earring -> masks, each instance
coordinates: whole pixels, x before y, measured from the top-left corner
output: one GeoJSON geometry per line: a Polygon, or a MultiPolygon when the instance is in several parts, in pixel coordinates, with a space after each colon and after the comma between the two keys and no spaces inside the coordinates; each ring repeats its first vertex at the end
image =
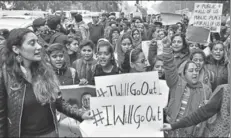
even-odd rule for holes
{"type": "Polygon", "coordinates": [[[16,57],[16,61],[21,64],[22,60],[21,54],[20,56],[19,53],[16,57]]]}

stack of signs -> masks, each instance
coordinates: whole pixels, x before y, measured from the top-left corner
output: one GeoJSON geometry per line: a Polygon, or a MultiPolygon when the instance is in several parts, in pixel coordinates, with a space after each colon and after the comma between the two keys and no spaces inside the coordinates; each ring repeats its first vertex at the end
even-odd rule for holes
{"type": "Polygon", "coordinates": [[[186,38],[189,42],[194,43],[205,44],[209,42],[207,41],[211,39],[209,39],[210,37],[210,30],[206,28],[193,26],[188,26],[186,33],[186,38]]]}
{"type": "Polygon", "coordinates": [[[221,23],[221,19],[222,13],[223,4],[215,3],[195,3],[194,8],[194,13],[193,18],[194,22],[193,25],[196,26],[202,27],[209,28],[211,32],[220,32],[221,23]]]}
{"type": "Polygon", "coordinates": [[[163,125],[163,108],[167,105],[168,97],[168,89],[164,90],[161,88],[163,87],[167,88],[166,83],[159,83],[158,72],[146,72],[142,73],[134,73],[115,75],[107,76],[95,77],[96,87],[96,91],[97,97],[91,97],[90,102],[91,108],[94,119],[93,120],[85,121],[80,124],[80,129],[83,135],[87,137],[163,137],[163,132],[160,131],[160,129],[163,125]]]}

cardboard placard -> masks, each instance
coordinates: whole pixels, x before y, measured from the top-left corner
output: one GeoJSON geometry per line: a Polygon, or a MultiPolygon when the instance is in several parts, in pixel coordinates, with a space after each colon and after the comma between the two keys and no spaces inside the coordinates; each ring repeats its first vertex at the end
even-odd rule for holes
{"type": "Polygon", "coordinates": [[[210,30],[206,28],[202,27],[190,26],[189,25],[186,31],[186,38],[189,42],[203,44],[208,43],[208,40],[210,40],[209,38],[210,34],[210,30]]]}
{"type": "Polygon", "coordinates": [[[223,5],[222,3],[195,3],[194,7],[194,11],[193,20],[194,21],[193,25],[196,26],[209,28],[211,32],[220,32],[221,22],[222,11],[223,5]]]}

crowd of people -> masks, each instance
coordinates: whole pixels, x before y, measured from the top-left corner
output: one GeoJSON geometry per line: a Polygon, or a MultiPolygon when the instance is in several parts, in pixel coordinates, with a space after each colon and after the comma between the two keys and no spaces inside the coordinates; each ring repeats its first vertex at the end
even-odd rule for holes
{"type": "Polygon", "coordinates": [[[59,88],[60,85],[95,85],[94,76],[100,76],[153,71],[158,71],[159,79],[166,80],[168,86],[170,90],[169,95],[169,101],[167,106],[164,110],[165,118],[165,123],[163,128],[166,137],[191,137],[208,136],[213,137],[217,136],[222,137],[228,136],[230,132],[230,96],[231,72],[230,26],[230,22],[225,22],[220,25],[222,25],[220,33],[211,33],[210,43],[206,45],[188,41],[185,36],[187,28],[190,25],[187,16],[182,16],[182,21],[172,25],[164,25],[161,21],[160,15],[148,15],[145,17],[135,17],[131,14],[126,18],[123,12],[118,19],[114,13],[104,13],[101,15],[92,15],[92,21],[86,25],[81,14],[73,14],[74,22],[62,16],[50,15],[46,18],[39,18],[34,20],[33,25],[33,31],[25,28],[18,28],[10,31],[6,30],[1,30],[0,40],[0,68],[0,137],[49,136],[58,136],[56,109],[60,112],[79,121],[93,118],[88,110],[79,110],[78,107],[71,105],[63,100],[61,92],[59,88]],[[142,49],[142,41],[151,40],[147,60],[142,49]],[[208,47],[211,53],[207,56],[203,50],[208,47]],[[163,50],[161,54],[158,53],[158,47],[162,44],[163,50]]]}

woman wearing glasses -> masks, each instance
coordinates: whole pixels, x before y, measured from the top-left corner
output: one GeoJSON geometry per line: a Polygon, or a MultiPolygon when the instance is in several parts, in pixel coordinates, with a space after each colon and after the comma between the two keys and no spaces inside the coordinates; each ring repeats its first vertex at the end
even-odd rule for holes
{"type": "Polygon", "coordinates": [[[143,49],[136,48],[138,49],[134,49],[129,52],[128,51],[125,55],[125,59],[124,62],[121,66],[122,68],[125,72],[126,73],[144,72],[145,72],[147,68],[147,66],[145,56],[142,50],[143,49]]]}

